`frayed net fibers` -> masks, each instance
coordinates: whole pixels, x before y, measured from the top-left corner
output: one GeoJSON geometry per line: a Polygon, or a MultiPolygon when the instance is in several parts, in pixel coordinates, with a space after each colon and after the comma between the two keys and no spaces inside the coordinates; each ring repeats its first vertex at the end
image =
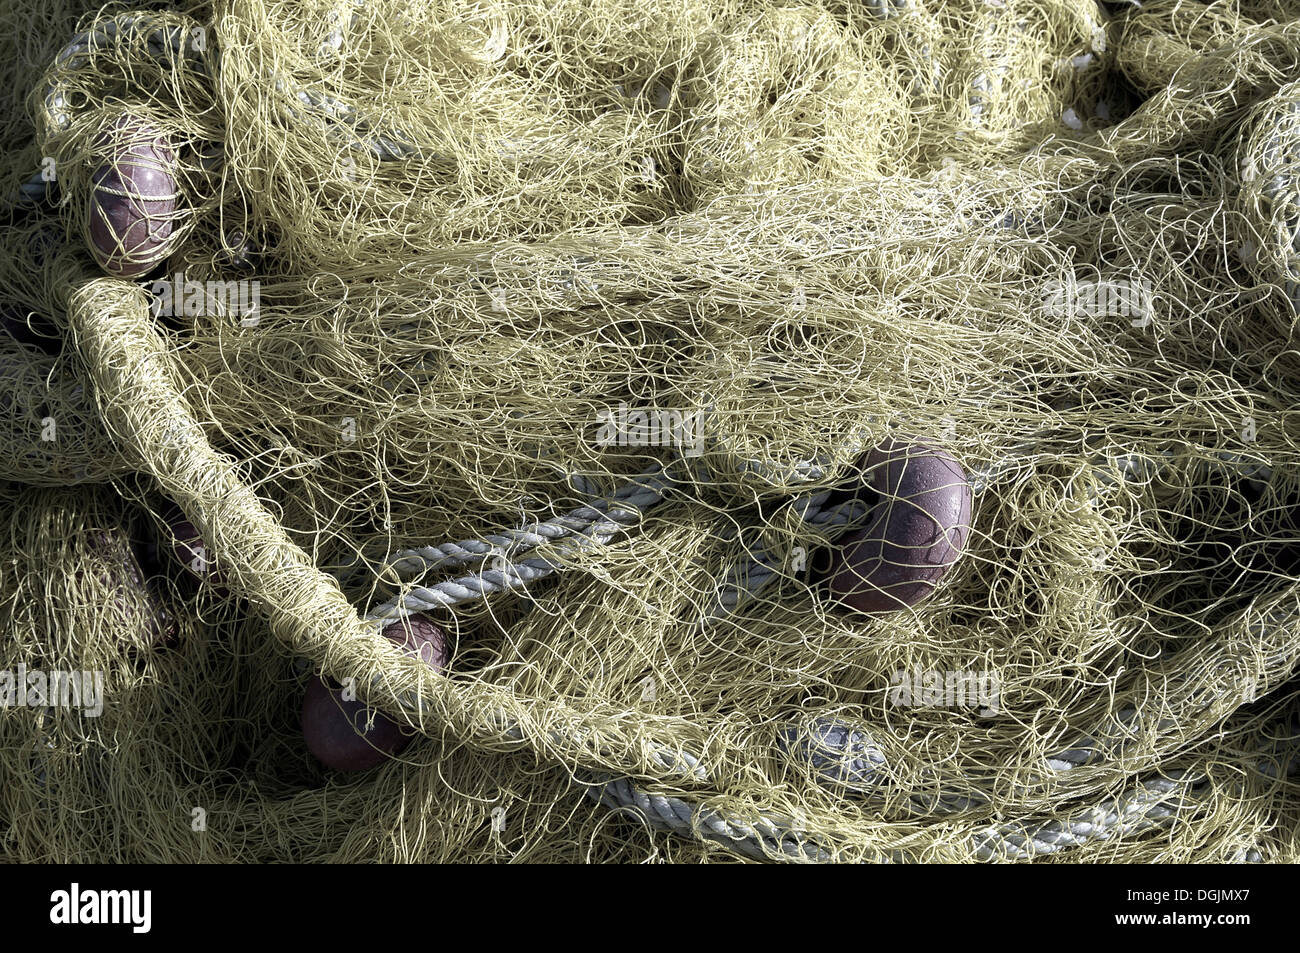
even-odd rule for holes
{"type": "Polygon", "coordinates": [[[1119,14],[1093,2],[877,0],[775,6],[730,0],[225,1],[183,5],[9,4],[0,24],[5,244],[0,260],[0,474],[7,532],[0,535],[2,856],[17,861],[797,861],[1288,862],[1295,861],[1300,535],[1297,308],[1300,297],[1300,25],[1282,4],[1155,2],[1119,14]],[[971,503],[959,555],[922,597],[887,613],[854,613],[826,582],[848,539],[920,497],[889,500],[864,459],[898,437],[949,455],[971,503]],[[416,738],[373,771],[341,773],[312,758],[299,720],[305,690],[324,675],[416,738]],[[403,655],[381,632],[418,613],[445,632],[450,659],[441,671],[403,655]]]}

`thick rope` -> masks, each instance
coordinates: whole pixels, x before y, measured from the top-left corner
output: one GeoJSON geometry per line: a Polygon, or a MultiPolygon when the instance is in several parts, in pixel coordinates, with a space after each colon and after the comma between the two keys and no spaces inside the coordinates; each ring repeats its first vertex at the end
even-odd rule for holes
{"type": "MultiPolygon", "coordinates": [[[[1136,787],[1060,817],[1019,820],[983,828],[970,836],[971,849],[980,861],[1029,860],[1101,840],[1112,839],[1173,825],[1181,815],[1199,806],[1208,795],[1203,776],[1181,771],[1140,781],[1136,787]]],[[[588,796],[614,810],[628,812],[656,828],[719,843],[732,851],[754,859],[808,862],[825,862],[834,858],[833,845],[813,841],[794,828],[789,818],[761,812],[753,822],[730,816],[686,798],[649,794],[625,780],[609,780],[588,789],[588,796]]],[[[914,862],[921,859],[900,849],[872,858],[874,862],[914,862]]],[[[1259,862],[1258,851],[1246,851],[1238,860],[1259,862]]],[[[1300,773],[1300,766],[1294,757],[1288,765],[1288,774],[1300,773]]]]}
{"type": "Polygon", "coordinates": [[[581,537],[601,546],[638,522],[646,510],[662,500],[666,490],[677,483],[660,466],[656,466],[621,486],[608,498],[595,501],[549,520],[533,523],[525,527],[487,535],[480,539],[403,550],[375,569],[380,575],[387,569],[403,579],[415,579],[435,570],[480,562],[485,558],[510,557],[557,540],[581,537]]]}

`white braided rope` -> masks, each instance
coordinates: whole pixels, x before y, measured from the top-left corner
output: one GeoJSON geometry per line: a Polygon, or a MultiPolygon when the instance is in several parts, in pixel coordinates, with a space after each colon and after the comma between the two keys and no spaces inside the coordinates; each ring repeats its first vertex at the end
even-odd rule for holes
{"type": "Polygon", "coordinates": [[[637,523],[645,511],[662,500],[665,491],[677,483],[661,465],[655,466],[622,485],[609,496],[550,519],[494,534],[486,534],[482,539],[428,546],[400,551],[375,568],[376,572],[392,571],[405,580],[418,578],[434,570],[480,562],[487,557],[512,557],[540,546],[563,539],[582,537],[596,544],[603,544],[637,523]]]}
{"type": "Polygon", "coordinates": [[[548,555],[509,562],[504,555],[495,558],[495,567],[429,586],[413,586],[367,612],[365,619],[395,621],[419,612],[461,604],[492,594],[518,590],[559,570],[578,552],[604,545],[639,522],[644,512],[661,501],[665,493],[678,482],[668,468],[655,467],[619,488],[610,499],[582,507],[554,520],[474,541],[404,551],[391,566],[407,575],[421,574],[439,566],[460,565],[490,556],[501,541],[514,555],[555,539],[556,543],[548,555]]]}
{"type": "Polygon", "coordinates": [[[615,810],[633,813],[655,828],[685,836],[718,843],[730,850],[755,859],[763,860],[772,858],[800,862],[828,862],[834,855],[814,839],[795,832],[789,819],[761,815],[752,822],[727,815],[684,798],[651,794],[639,790],[628,779],[615,779],[588,789],[588,795],[600,803],[615,810]]]}
{"type": "MultiPolygon", "coordinates": [[[[1203,776],[1178,770],[1166,776],[1151,776],[1123,793],[1074,810],[1063,817],[1023,819],[981,828],[970,835],[969,844],[977,859],[985,861],[1028,860],[1097,841],[1115,839],[1173,825],[1181,815],[1204,803],[1208,793],[1203,776]]],[[[811,862],[826,862],[834,858],[834,846],[798,830],[787,817],[761,813],[754,821],[731,816],[682,797],[648,794],[625,779],[609,780],[589,788],[588,795],[605,806],[632,814],[658,829],[722,844],[731,850],[754,859],[811,862]]],[[[872,858],[875,862],[894,863],[920,860],[913,854],[897,848],[872,858]]],[[[1261,858],[1257,851],[1243,851],[1238,860],[1257,863],[1261,858]]],[[[1300,773],[1295,758],[1288,765],[1290,775],[1300,773]]]]}
{"type": "MultiPolygon", "coordinates": [[[[179,65],[189,65],[204,71],[206,60],[191,40],[192,30],[202,28],[188,19],[148,12],[133,12],[121,14],[98,23],[91,29],[76,35],[54,60],[55,66],[73,71],[82,69],[91,64],[92,54],[115,47],[124,42],[144,42],[148,53],[156,60],[177,60],[179,65]]],[[[63,131],[71,126],[72,116],[69,110],[68,99],[62,87],[55,78],[47,87],[43,97],[46,108],[45,120],[53,127],[45,132],[63,131]]]]}

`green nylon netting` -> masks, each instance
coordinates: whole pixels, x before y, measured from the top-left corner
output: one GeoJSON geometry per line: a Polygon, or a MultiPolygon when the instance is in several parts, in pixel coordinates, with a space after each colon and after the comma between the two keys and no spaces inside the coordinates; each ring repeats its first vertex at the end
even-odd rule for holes
{"type": "Polygon", "coordinates": [[[1,340],[1,669],[101,673],[103,714],[44,704],[0,709],[2,856],[15,860],[697,861],[779,855],[792,838],[818,860],[1295,861],[1300,569],[1300,352],[1295,347],[1300,281],[1300,9],[1277,3],[1146,3],[1121,13],[1070,0],[865,0],[780,7],[708,0],[230,1],[188,6],[13,3],[0,21],[0,183],[13,194],[48,167],[44,199],[13,201],[0,237],[0,305],[16,330],[1,340]],[[791,499],[844,486],[861,451],[896,431],[925,435],[976,476],[971,541],[940,587],[913,608],[870,619],[843,611],[807,570],[845,528],[802,518],[791,499]],[[545,522],[606,497],[661,463],[676,480],[662,499],[600,545],[541,544],[531,555],[562,567],[534,583],[426,612],[449,632],[454,653],[445,676],[396,655],[363,617],[440,581],[492,572],[494,555],[406,576],[388,564],[401,552],[545,522]],[[86,251],[94,173],[122,116],[145,122],[171,141],[180,201],[160,269],[139,281],[104,276],[86,251]],[[306,681],[318,672],[357,680],[362,698],[427,736],[372,773],[338,775],[310,757],[297,722],[306,681]],[[602,417],[620,406],[699,414],[698,446],[610,446],[595,437],[602,417]],[[161,535],[173,501],[200,530],[223,576],[198,585],[137,555],[161,535]],[[838,784],[789,737],[830,722],[869,738],[874,766],[866,784],[838,784]],[[897,703],[897,672],[993,673],[996,707],[897,703]],[[158,281],[257,282],[256,314],[210,305],[155,317],[158,281]],[[755,587],[730,612],[715,607],[737,571],[755,587]],[[694,805],[676,829],[659,808],[694,805]],[[773,578],[757,587],[755,554],[773,578]]]}

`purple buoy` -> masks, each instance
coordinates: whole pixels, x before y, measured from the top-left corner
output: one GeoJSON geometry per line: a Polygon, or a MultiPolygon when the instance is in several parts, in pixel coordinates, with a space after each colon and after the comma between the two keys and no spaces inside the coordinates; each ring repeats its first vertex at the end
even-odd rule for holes
{"type": "Polygon", "coordinates": [[[163,514],[168,538],[163,543],[169,544],[173,558],[185,569],[188,576],[199,583],[207,582],[212,588],[213,595],[223,599],[229,595],[224,575],[214,563],[213,558],[200,532],[178,506],[173,505],[163,514]]]}
{"type": "Polygon", "coordinates": [[[869,614],[889,612],[915,605],[929,595],[961,554],[969,537],[973,496],[969,476],[950,454],[916,438],[889,438],[867,454],[864,465],[867,486],[878,497],[866,526],[838,540],[828,573],[830,592],[839,603],[855,611],[869,614]]]}
{"type": "MultiPolygon", "coordinates": [[[[414,738],[386,714],[369,708],[358,699],[344,700],[342,687],[332,680],[314,676],[308,684],[301,715],[302,731],[309,751],[327,768],[338,771],[353,772],[370,770],[403,750],[414,738]]],[[[385,628],[383,634],[397,645],[410,657],[418,657],[436,671],[444,672],[449,660],[448,643],[444,631],[425,616],[415,615],[404,624],[395,623],[385,628]]]]}
{"type": "Polygon", "coordinates": [[[115,277],[132,278],[148,273],[169,254],[179,194],[175,171],[175,154],[165,135],[151,126],[131,116],[121,116],[100,144],[108,159],[93,173],[88,212],[88,244],[97,262],[105,272],[115,277]]]}

